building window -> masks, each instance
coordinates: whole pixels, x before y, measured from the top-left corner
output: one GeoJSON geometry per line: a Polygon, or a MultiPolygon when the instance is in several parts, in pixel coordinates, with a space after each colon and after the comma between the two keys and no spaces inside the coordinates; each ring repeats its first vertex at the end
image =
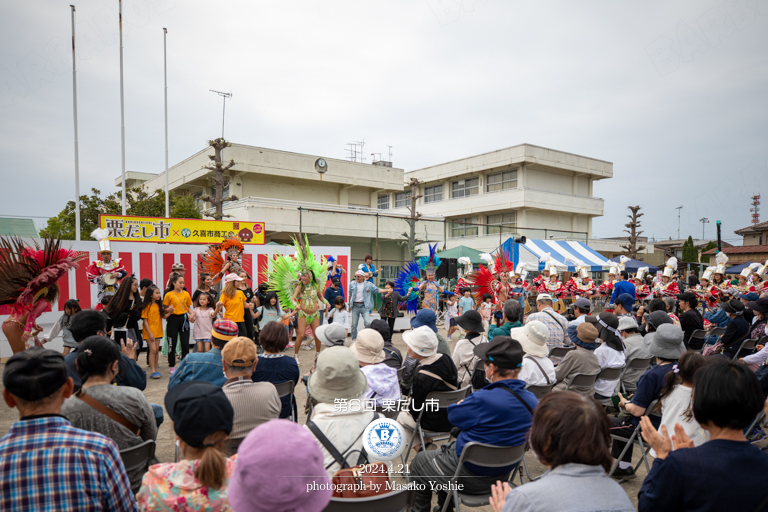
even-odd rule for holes
{"type": "Polygon", "coordinates": [[[378,201],[377,205],[378,209],[382,210],[386,210],[389,209],[389,196],[388,194],[386,195],[379,195],[378,197],[378,201]]]}
{"type": "MultiPolygon", "coordinates": [[[[222,198],[225,200],[230,197],[230,186],[229,182],[227,183],[226,183],[222,190],[222,198]]],[[[215,191],[214,189],[214,193],[215,195],[215,191]]]]}
{"type": "Polygon", "coordinates": [[[441,201],[443,200],[443,185],[442,184],[429,187],[425,187],[424,192],[424,202],[429,203],[441,201]]]}
{"type": "Polygon", "coordinates": [[[479,190],[479,178],[473,178],[469,179],[464,179],[452,182],[452,198],[460,198],[478,194],[479,190]]]}
{"type": "Polygon", "coordinates": [[[401,208],[409,206],[409,197],[410,193],[408,192],[395,193],[395,208],[401,208]]]}
{"type": "Polygon", "coordinates": [[[486,224],[490,224],[486,228],[486,234],[499,234],[500,232],[505,233],[512,233],[516,227],[516,212],[509,212],[507,213],[491,215],[486,216],[486,224]],[[502,225],[499,227],[490,226],[491,224],[502,225]]]}
{"type": "Polygon", "coordinates": [[[469,237],[478,236],[478,227],[475,225],[471,225],[473,218],[469,217],[465,218],[452,219],[451,223],[451,238],[469,237]]]}
{"type": "Polygon", "coordinates": [[[512,170],[493,174],[489,174],[486,179],[486,192],[496,192],[511,189],[517,187],[517,170],[512,170]]]}

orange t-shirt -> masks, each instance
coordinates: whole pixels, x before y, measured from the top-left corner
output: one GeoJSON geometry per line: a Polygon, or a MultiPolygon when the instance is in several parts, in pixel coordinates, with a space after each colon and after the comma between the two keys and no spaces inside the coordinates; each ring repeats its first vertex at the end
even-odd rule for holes
{"type": "Polygon", "coordinates": [[[244,305],[246,298],[244,294],[241,290],[237,290],[234,297],[231,297],[223,293],[220,296],[219,300],[223,305],[225,309],[224,318],[228,319],[236,323],[240,322],[244,322],[244,305]]]}
{"type": "Polygon", "coordinates": [[[149,331],[155,339],[159,339],[163,337],[162,315],[160,313],[160,309],[158,304],[151,304],[142,311],[141,318],[144,320],[143,325],[143,334],[144,338],[149,339],[149,331]]]}
{"type": "Polygon", "coordinates": [[[182,315],[188,313],[189,308],[192,304],[191,298],[187,291],[182,290],[181,292],[177,293],[172,290],[167,292],[164,298],[163,303],[166,305],[175,307],[172,315],[182,315]]]}

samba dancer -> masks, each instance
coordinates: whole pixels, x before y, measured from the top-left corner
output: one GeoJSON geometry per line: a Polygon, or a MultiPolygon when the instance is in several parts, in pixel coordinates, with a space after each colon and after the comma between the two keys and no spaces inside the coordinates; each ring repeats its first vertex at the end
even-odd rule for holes
{"type": "Polygon", "coordinates": [[[429,256],[422,256],[419,260],[419,267],[425,272],[426,280],[422,282],[418,285],[418,291],[423,293],[422,308],[430,309],[437,314],[439,307],[439,295],[444,292],[443,287],[435,281],[436,269],[440,266],[441,262],[440,258],[436,256],[436,251],[437,243],[432,246],[428,245],[430,253],[429,256]]]}
{"type": "Polygon", "coordinates": [[[120,258],[113,259],[110,243],[108,229],[96,229],[90,235],[99,242],[99,259],[91,263],[86,269],[86,274],[87,278],[92,284],[96,284],[98,287],[97,299],[100,303],[104,297],[111,297],[117,292],[118,282],[128,275],[121,262],[120,258]]]}
{"type": "Polygon", "coordinates": [[[37,334],[43,330],[35,321],[59,296],[58,280],[66,275],[69,270],[78,268],[77,261],[86,257],[61,248],[61,240],[50,238],[46,239],[42,250],[35,241],[35,248],[26,247],[19,238],[0,238],[0,315],[11,315],[2,323],[2,331],[8,340],[14,354],[22,351],[37,343],[37,334]]]}
{"type": "MultiPolygon", "coordinates": [[[[209,246],[207,250],[202,256],[200,266],[203,272],[210,274],[214,283],[218,283],[226,273],[238,273],[244,270],[241,263],[242,255],[244,251],[244,245],[236,238],[228,238],[220,244],[209,246]],[[222,252],[226,252],[227,260],[222,256],[222,252]]],[[[252,277],[246,272],[247,279],[252,281],[252,277]]]]}

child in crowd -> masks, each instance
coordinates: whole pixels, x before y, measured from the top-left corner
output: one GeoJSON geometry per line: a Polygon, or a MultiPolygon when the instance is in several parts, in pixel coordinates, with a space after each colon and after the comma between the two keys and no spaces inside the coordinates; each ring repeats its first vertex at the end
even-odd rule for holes
{"type": "Polygon", "coordinates": [[[453,292],[444,292],[447,297],[446,302],[445,325],[448,326],[447,337],[450,337],[458,328],[456,321],[458,314],[457,305],[458,303],[456,297],[453,292]]]}
{"type": "Polygon", "coordinates": [[[483,301],[480,305],[478,309],[481,315],[483,324],[486,332],[488,331],[490,325],[491,317],[493,310],[493,296],[489,293],[485,293],[483,297],[483,301]]]}
{"type": "Polygon", "coordinates": [[[467,287],[462,289],[462,297],[459,301],[458,306],[458,312],[459,316],[466,314],[469,311],[475,309],[475,304],[474,300],[471,296],[471,289],[467,287]]]}
{"type": "Polygon", "coordinates": [[[194,324],[193,331],[193,338],[196,344],[196,352],[206,352],[210,350],[211,342],[212,322],[216,315],[215,311],[211,306],[212,296],[207,292],[203,292],[198,295],[197,301],[195,301],[195,308],[189,317],[190,322],[194,324]]]}
{"type": "Polygon", "coordinates": [[[146,292],[141,307],[141,314],[143,329],[143,336],[147,343],[149,353],[148,357],[150,369],[150,378],[155,379],[161,378],[161,374],[157,370],[159,354],[159,340],[163,338],[163,327],[162,320],[169,317],[173,311],[172,307],[167,306],[162,303],[162,293],[156,286],[150,286],[146,292]]]}
{"type": "Polygon", "coordinates": [[[338,323],[343,325],[348,335],[350,328],[348,312],[346,310],[346,305],[342,296],[337,296],[334,300],[334,308],[329,311],[327,318],[328,323],[338,323]]]}
{"type": "Polygon", "coordinates": [[[103,311],[105,307],[110,301],[112,297],[112,295],[108,296],[106,296],[101,299],[100,303],[95,306],[94,309],[96,311],[103,311]]]}
{"type": "Polygon", "coordinates": [[[71,322],[72,316],[81,310],[78,299],[69,299],[64,306],[64,313],[54,325],[48,335],[43,338],[43,343],[51,342],[61,331],[64,346],[63,355],[65,356],[69,353],[71,349],[76,348],[78,345],[69,329],[69,326],[71,322]]]}

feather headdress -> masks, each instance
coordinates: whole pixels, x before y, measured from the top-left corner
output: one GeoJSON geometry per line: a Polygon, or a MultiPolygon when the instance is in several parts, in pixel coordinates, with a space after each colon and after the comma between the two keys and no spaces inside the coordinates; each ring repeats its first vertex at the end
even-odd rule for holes
{"type": "Polygon", "coordinates": [[[293,238],[295,252],[294,256],[278,254],[276,258],[270,261],[268,268],[269,289],[277,293],[282,309],[293,309],[293,295],[300,281],[300,276],[305,273],[309,273],[314,276],[314,281],[309,286],[317,287],[324,286],[327,280],[327,263],[324,256],[318,261],[310,247],[305,234],[304,239],[299,236],[293,238]]]}
{"type": "Polygon", "coordinates": [[[429,250],[429,255],[420,257],[418,265],[420,268],[426,272],[433,272],[440,266],[441,262],[440,258],[436,254],[437,242],[433,245],[428,244],[429,250]]]}
{"type": "Polygon", "coordinates": [[[234,238],[225,239],[221,244],[210,245],[206,251],[201,257],[201,261],[199,265],[202,271],[211,275],[215,283],[219,282],[222,276],[221,271],[226,261],[223,254],[231,249],[235,249],[242,254],[244,247],[240,241],[234,238]]]}

